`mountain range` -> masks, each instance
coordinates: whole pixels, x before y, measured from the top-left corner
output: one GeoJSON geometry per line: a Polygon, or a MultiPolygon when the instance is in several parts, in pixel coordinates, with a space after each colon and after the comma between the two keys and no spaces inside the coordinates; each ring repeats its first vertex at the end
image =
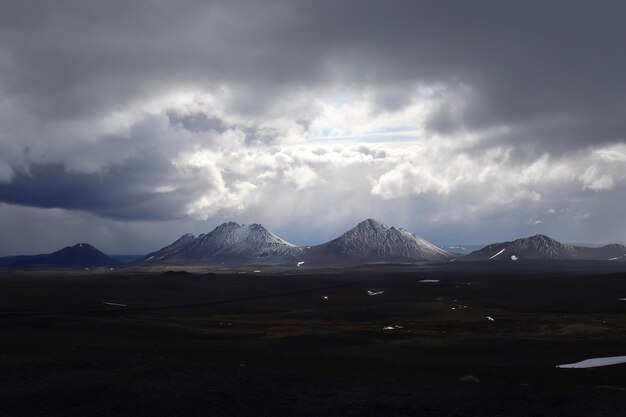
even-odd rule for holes
{"type": "MultiPolygon", "coordinates": [[[[269,265],[331,267],[379,263],[434,263],[454,261],[473,261],[506,262],[548,260],[583,260],[626,261],[626,247],[618,244],[611,244],[600,247],[590,247],[564,244],[544,235],[537,235],[510,241],[491,244],[467,254],[449,252],[404,229],[386,225],[373,219],[367,219],[335,239],[319,245],[298,247],[280,238],[259,224],[244,225],[233,222],[224,223],[208,233],[197,235],[185,234],[171,244],[129,263],[135,266],[184,265],[269,265]]],[[[84,267],[115,266],[123,264],[86,243],[80,243],[49,254],[0,258],[0,267],[84,267]]]]}
{"type": "Polygon", "coordinates": [[[298,247],[276,236],[259,224],[243,225],[232,222],[222,224],[209,233],[196,236],[186,234],[170,245],[147,255],[139,263],[140,265],[179,264],[250,264],[336,266],[344,266],[368,263],[397,262],[438,262],[451,260],[454,255],[401,228],[390,227],[371,219],[362,222],[339,237],[329,242],[314,246],[298,247]]]}

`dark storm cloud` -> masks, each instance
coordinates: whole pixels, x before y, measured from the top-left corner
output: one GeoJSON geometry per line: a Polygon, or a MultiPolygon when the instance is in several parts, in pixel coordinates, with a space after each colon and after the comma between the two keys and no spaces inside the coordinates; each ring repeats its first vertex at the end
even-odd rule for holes
{"type": "Polygon", "coordinates": [[[214,130],[217,132],[222,133],[227,129],[227,125],[220,119],[216,117],[212,117],[208,116],[204,113],[197,113],[190,115],[178,115],[175,113],[169,113],[168,116],[171,124],[181,126],[188,130],[196,133],[201,132],[205,132],[210,130],[214,130]]]}
{"type": "Polygon", "coordinates": [[[622,116],[626,110],[626,50],[625,7],[622,2],[588,2],[566,1],[505,3],[501,2],[332,1],[300,2],[179,2],[172,4],[154,1],[130,2],[4,2],[0,19],[3,55],[2,90],[26,101],[27,107],[42,118],[76,117],[87,112],[105,111],[125,101],[137,100],[174,85],[213,86],[231,83],[244,92],[230,103],[236,112],[264,112],[275,98],[299,88],[316,88],[339,82],[356,88],[391,89],[394,93],[381,96],[380,106],[394,108],[406,103],[401,86],[436,83],[468,85],[472,92],[467,108],[453,120],[443,114],[434,116],[433,129],[449,131],[455,122],[470,130],[507,124],[523,131],[526,125],[551,127],[544,133],[533,128],[525,140],[566,148],[623,140],[626,123],[622,116]]]}
{"type": "Polygon", "coordinates": [[[20,171],[10,183],[0,183],[0,202],[45,208],[60,208],[85,211],[106,217],[117,219],[170,219],[183,216],[181,204],[181,197],[188,198],[189,188],[182,187],[178,190],[164,193],[151,190],[149,186],[174,175],[170,172],[164,172],[164,166],[142,161],[131,161],[123,165],[110,168],[104,173],[70,173],[61,165],[31,165],[28,173],[20,171]]]}

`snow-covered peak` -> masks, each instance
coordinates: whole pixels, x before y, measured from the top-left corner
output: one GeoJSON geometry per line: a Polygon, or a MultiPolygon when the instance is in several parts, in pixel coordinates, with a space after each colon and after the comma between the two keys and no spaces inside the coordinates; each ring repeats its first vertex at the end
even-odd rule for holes
{"type": "Polygon", "coordinates": [[[172,246],[175,246],[187,243],[195,239],[195,236],[194,235],[190,233],[187,233],[183,235],[172,244],[172,246]]]}
{"type": "Polygon", "coordinates": [[[215,228],[214,231],[218,230],[221,231],[234,230],[239,228],[243,226],[238,223],[230,221],[231,222],[227,222],[223,223],[215,228]]]}
{"type": "Polygon", "coordinates": [[[73,246],[69,246],[63,249],[82,250],[97,250],[96,248],[91,245],[87,243],[81,242],[83,243],[78,243],[73,246]]]}
{"type": "Polygon", "coordinates": [[[294,260],[292,258],[303,251],[291,243],[287,242],[270,232],[260,224],[253,224],[247,225],[234,222],[225,222],[208,233],[202,234],[194,238],[193,235],[186,235],[180,238],[177,242],[147,256],[143,262],[158,263],[181,263],[185,262],[200,263],[220,263],[224,261],[246,263],[268,263],[275,262],[279,263],[288,257],[290,262],[294,260]]]}
{"type": "Polygon", "coordinates": [[[232,244],[240,244],[244,242],[250,243],[255,242],[259,243],[282,244],[294,247],[296,246],[280,238],[274,234],[268,231],[265,227],[260,224],[255,223],[250,225],[240,224],[233,222],[228,222],[220,225],[210,232],[199,236],[197,240],[205,242],[215,242],[219,241],[232,244]]]}
{"type": "Polygon", "coordinates": [[[369,218],[359,223],[355,228],[356,229],[382,230],[386,230],[390,229],[390,227],[383,223],[377,220],[369,218]]]}
{"type": "Polygon", "coordinates": [[[450,259],[452,255],[416,235],[401,228],[391,227],[373,219],[367,219],[337,238],[325,244],[314,247],[308,252],[307,258],[314,263],[337,263],[344,264],[382,262],[409,262],[432,261],[442,261],[450,259]]]}

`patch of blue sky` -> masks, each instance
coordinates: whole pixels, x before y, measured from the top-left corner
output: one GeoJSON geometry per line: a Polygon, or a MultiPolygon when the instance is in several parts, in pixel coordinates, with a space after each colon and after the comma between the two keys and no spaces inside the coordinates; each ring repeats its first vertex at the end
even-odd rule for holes
{"type": "Polygon", "coordinates": [[[359,133],[333,134],[332,130],[328,129],[324,129],[321,135],[309,138],[310,143],[311,142],[345,141],[372,142],[395,142],[420,139],[419,138],[422,132],[418,130],[405,127],[396,127],[392,128],[387,128],[373,132],[359,133]]]}

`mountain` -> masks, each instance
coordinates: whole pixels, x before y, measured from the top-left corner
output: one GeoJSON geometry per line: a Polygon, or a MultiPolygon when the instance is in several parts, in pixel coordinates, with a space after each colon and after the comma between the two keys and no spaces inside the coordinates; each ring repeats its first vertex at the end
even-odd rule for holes
{"type": "Polygon", "coordinates": [[[473,252],[464,257],[463,260],[482,260],[505,261],[532,260],[626,260],[626,247],[616,244],[612,244],[597,248],[568,245],[544,235],[536,235],[527,238],[523,238],[508,242],[495,243],[473,252]]]}
{"type": "Polygon", "coordinates": [[[574,246],[576,253],[576,259],[595,260],[626,261],[626,246],[618,244],[610,244],[600,247],[592,247],[574,246]]]}
{"type": "Polygon", "coordinates": [[[560,259],[574,259],[575,247],[563,244],[545,235],[536,235],[530,237],[518,239],[513,241],[497,243],[492,244],[471,253],[466,256],[463,260],[494,260],[501,261],[505,260],[530,259],[551,259],[555,260],[560,259]]]}
{"type": "Polygon", "coordinates": [[[86,243],[80,243],[73,246],[69,246],[45,256],[27,265],[34,267],[70,267],[68,268],[85,267],[116,266],[122,263],[110,257],[91,245],[86,243]]]}
{"type": "Polygon", "coordinates": [[[196,236],[187,233],[170,245],[147,255],[137,263],[140,265],[181,264],[208,265],[217,264],[294,264],[297,256],[301,254],[303,250],[289,243],[270,232],[260,224],[243,225],[233,222],[228,222],[219,226],[209,233],[196,236]]]}
{"type": "Polygon", "coordinates": [[[326,265],[341,266],[371,263],[418,262],[441,262],[453,259],[454,255],[432,244],[413,233],[401,228],[390,227],[376,220],[367,219],[334,240],[323,244],[307,248],[299,261],[307,265],[326,265]]]}

